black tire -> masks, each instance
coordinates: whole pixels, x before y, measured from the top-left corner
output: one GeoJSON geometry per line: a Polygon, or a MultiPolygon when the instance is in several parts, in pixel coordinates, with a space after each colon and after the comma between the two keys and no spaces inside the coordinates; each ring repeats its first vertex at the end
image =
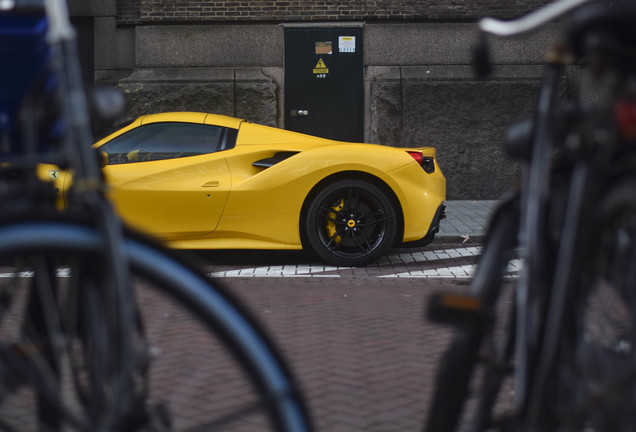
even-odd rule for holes
{"type": "Polygon", "coordinates": [[[311,249],[329,264],[340,266],[362,266],[373,262],[387,252],[394,242],[398,225],[396,212],[390,199],[382,189],[371,183],[358,179],[338,180],[328,185],[318,192],[311,202],[305,214],[304,228],[305,238],[311,249]]]}
{"type": "Polygon", "coordinates": [[[484,248],[470,286],[471,294],[479,298],[492,314],[494,322],[480,322],[465,326],[457,330],[449,347],[439,364],[434,393],[425,428],[426,432],[449,432],[457,430],[484,430],[492,423],[495,408],[501,405],[499,398],[504,381],[510,374],[514,327],[514,306],[512,290],[504,291],[504,277],[516,246],[519,215],[515,207],[516,201],[499,208],[491,222],[484,248]]]}
{"type": "Polygon", "coordinates": [[[126,346],[119,337],[123,321],[117,311],[102,263],[103,245],[99,232],[87,226],[61,222],[25,222],[0,226],[0,409],[0,430],[78,430],[174,431],[185,430],[307,431],[311,429],[308,413],[294,381],[282,358],[251,315],[222,287],[157,247],[140,240],[126,238],[122,252],[126,253],[131,266],[131,278],[138,316],[126,333],[130,343],[126,346]]]}
{"type": "Polygon", "coordinates": [[[569,307],[556,367],[556,375],[559,385],[559,392],[552,392],[549,405],[556,408],[552,414],[562,430],[601,430],[624,431],[633,429],[633,415],[636,402],[636,178],[618,182],[600,201],[594,223],[594,232],[587,233],[589,239],[585,260],[576,289],[569,307]]]}

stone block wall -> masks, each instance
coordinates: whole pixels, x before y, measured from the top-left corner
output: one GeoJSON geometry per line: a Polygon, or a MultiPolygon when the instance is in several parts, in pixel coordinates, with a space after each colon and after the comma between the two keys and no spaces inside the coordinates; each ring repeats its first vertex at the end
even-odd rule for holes
{"type": "Polygon", "coordinates": [[[126,108],[121,116],[113,121],[96,123],[94,132],[97,140],[128,124],[141,115],[174,111],[191,111],[206,112],[242,118],[255,123],[275,127],[279,126],[278,111],[278,103],[280,88],[273,79],[263,74],[269,69],[251,68],[199,68],[187,70],[176,68],[163,68],[159,69],[139,69],[120,81],[116,85],[125,96],[126,108]]]}
{"type": "MultiPolygon", "coordinates": [[[[493,39],[491,44],[496,73],[488,80],[476,80],[471,71],[470,47],[476,38],[475,20],[485,15],[507,18],[519,16],[544,4],[548,0],[459,0],[395,1],[391,0],[305,1],[105,0],[71,1],[84,15],[100,5],[100,15],[95,17],[95,81],[120,86],[127,96],[128,108],[118,126],[143,114],[176,110],[201,111],[230,115],[266,125],[284,127],[284,27],[286,23],[305,25],[349,25],[348,21],[362,26],[364,31],[365,141],[399,147],[436,146],[441,166],[448,180],[448,199],[498,199],[515,181],[520,168],[502,152],[502,139],[508,126],[516,121],[533,114],[542,76],[545,50],[559,34],[558,24],[539,33],[514,40],[493,39]]],[[[573,67],[564,79],[567,84],[576,83],[578,71],[573,67]]]]}
{"type": "Polygon", "coordinates": [[[403,147],[435,146],[437,150],[439,163],[447,179],[447,192],[450,199],[495,199],[501,197],[515,181],[518,174],[518,164],[508,158],[502,147],[503,137],[508,127],[515,122],[532,115],[540,84],[540,71],[534,71],[537,75],[525,73],[515,77],[516,66],[500,72],[506,79],[473,80],[470,68],[460,67],[389,67],[376,70],[377,75],[370,82],[370,141],[403,147]]]}
{"type": "Polygon", "coordinates": [[[248,119],[253,122],[270,126],[277,126],[276,96],[277,86],[272,79],[264,75],[259,68],[201,68],[185,70],[166,68],[160,69],[139,69],[118,84],[126,96],[127,104],[126,115],[119,121],[128,123],[141,114],[175,111],[195,111],[215,113],[248,119]]]}

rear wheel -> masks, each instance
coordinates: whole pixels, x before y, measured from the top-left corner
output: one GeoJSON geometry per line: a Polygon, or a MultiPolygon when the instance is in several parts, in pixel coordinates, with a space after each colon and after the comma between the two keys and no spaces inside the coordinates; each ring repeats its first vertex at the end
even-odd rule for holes
{"type": "Polygon", "coordinates": [[[425,430],[429,432],[472,431],[490,430],[495,427],[501,417],[507,416],[511,411],[513,402],[510,396],[515,319],[514,312],[514,292],[512,284],[505,283],[506,273],[513,270],[520,265],[511,260],[515,251],[519,216],[517,210],[502,207],[491,222],[486,243],[471,283],[470,294],[479,300],[493,320],[472,320],[461,324],[439,365],[433,397],[425,430]]]}
{"type": "Polygon", "coordinates": [[[337,181],[327,186],[318,193],[310,204],[306,213],[305,226],[306,239],[310,247],[323,259],[331,264],[342,266],[354,266],[365,265],[374,261],[387,252],[395,239],[397,228],[397,216],[391,201],[382,189],[368,182],[356,179],[337,181]]]}
{"type": "Polygon", "coordinates": [[[636,291],[636,200],[636,180],[628,180],[621,183],[606,194],[599,206],[595,227],[598,231],[586,257],[586,264],[581,274],[578,291],[568,315],[571,319],[567,322],[558,365],[560,392],[552,395],[559,398],[551,405],[559,408],[556,417],[566,429],[605,430],[623,431],[633,429],[633,408],[636,404],[636,291]]]}

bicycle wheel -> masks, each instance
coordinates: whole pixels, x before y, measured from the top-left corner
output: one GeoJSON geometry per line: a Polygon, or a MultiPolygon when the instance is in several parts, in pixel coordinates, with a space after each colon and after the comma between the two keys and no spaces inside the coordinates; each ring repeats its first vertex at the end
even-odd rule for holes
{"type": "Polygon", "coordinates": [[[620,431],[633,429],[633,411],[636,404],[636,200],[636,179],[622,181],[608,192],[600,203],[594,226],[599,232],[592,234],[576,294],[567,315],[557,366],[559,392],[554,393],[548,405],[558,408],[554,414],[559,428],[565,430],[587,430],[620,431]]]}
{"type": "Polygon", "coordinates": [[[118,326],[125,325],[114,305],[101,257],[103,245],[99,233],[91,228],[73,223],[35,221],[0,225],[0,430],[130,430],[159,431],[169,430],[252,431],[265,430],[310,431],[309,415],[289,370],[254,320],[224,289],[160,249],[138,239],[126,238],[125,249],[131,268],[131,284],[136,302],[137,317],[132,328],[124,329],[129,339],[128,346],[118,335],[118,326]]]}
{"type": "Polygon", "coordinates": [[[498,397],[505,379],[509,375],[512,352],[512,336],[514,332],[512,289],[505,289],[505,278],[517,244],[518,213],[513,202],[498,211],[491,223],[487,239],[470,287],[471,295],[479,299],[485,309],[492,312],[490,321],[472,321],[458,329],[449,347],[441,361],[437,375],[435,391],[425,430],[431,432],[442,432],[458,430],[483,430],[490,424],[495,410],[501,407],[498,397]]]}

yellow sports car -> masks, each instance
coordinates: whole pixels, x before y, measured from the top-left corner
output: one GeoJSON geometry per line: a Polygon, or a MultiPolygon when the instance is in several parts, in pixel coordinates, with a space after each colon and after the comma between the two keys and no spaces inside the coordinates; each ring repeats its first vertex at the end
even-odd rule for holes
{"type": "MultiPolygon", "coordinates": [[[[311,249],[329,263],[342,266],[364,265],[377,259],[391,247],[412,242],[423,244],[432,241],[444,212],[445,179],[435,159],[436,151],[430,147],[399,149],[378,145],[339,142],[255,124],[236,118],[204,113],[177,112],[144,116],[95,144],[108,158],[105,173],[112,199],[119,213],[128,224],[163,240],[175,248],[202,249],[311,249]]],[[[72,183],[71,174],[52,170],[49,174],[63,193],[72,183]]]]}

